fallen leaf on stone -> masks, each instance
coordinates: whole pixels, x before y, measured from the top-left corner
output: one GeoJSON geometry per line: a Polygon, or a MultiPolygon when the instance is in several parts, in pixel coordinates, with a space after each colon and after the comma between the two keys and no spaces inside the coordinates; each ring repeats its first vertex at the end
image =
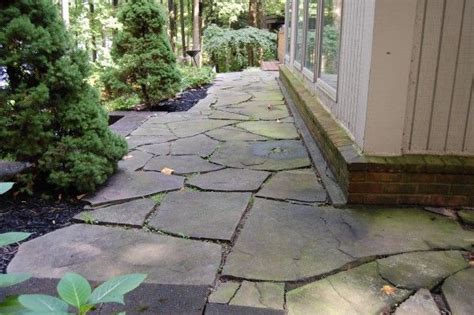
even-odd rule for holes
{"type": "Polygon", "coordinates": [[[77,196],[76,197],[77,200],[81,200],[86,194],[82,194],[77,196]]]}
{"type": "Polygon", "coordinates": [[[276,120],[277,123],[281,123],[281,120],[279,119],[276,120]]]}
{"type": "Polygon", "coordinates": [[[121,159],[125,160],[129,159],[133,157],[133,155],[127,155],[125,156],[121,159]]]}
{"type": "Polygon", "coordinates": [[[446,216],[453,219],[456,219],[456,212],[452,209],[448,208],[436,207],[425,207],[425,210],[442,215],[446,216]]]}
{"type": "Polygon", "coordinates": [[[272,110],[273,108],[272,104],[268,104],[267,107],[268,110],[272,110]]]}
{"type": "Polygon", "coordinates": [[[384,285],[381,290],[385,295],[391,295],[395,294],[395,293],[397,290],[398,289],[394,287],[389,285],[384,285]]]}
{"type": "Polygon", "coordinates": [[[165,167],[165,168],[162,169],[161,172],[162,173],[166,175],[172,175],[174,172],[174,170],[170,168],[165,167]]]}

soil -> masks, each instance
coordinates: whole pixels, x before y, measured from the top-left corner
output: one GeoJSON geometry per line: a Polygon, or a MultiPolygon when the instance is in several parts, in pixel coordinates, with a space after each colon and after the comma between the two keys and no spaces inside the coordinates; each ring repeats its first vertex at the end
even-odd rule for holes
{"type": "MultiPolygon", "coordinates": [[[[35,238],[52,231],[72,224],[72,218],[77,214],[83,210],[84,204],[76,201],[58,201],[44,200],[37,197],[32,197],[24,200],[15,200],[0,198],[0,233],[11,232],[27,232],[32,233],[29,239],[35,238]]],[[[13,258],[18,248],[18,245],[12,245],[0,248],[0,273],[4,273],[8,264],[13,258]]]]}
{"type": "Polygon", "coordinates": [[[173,99],[166,100],[161,102],[157,105],[147,108],[140,105],[136,106],[133,110],[142,111],[140,110],[151,111],[176,112],[187,111],[195,105],[200,100],[206,97],[208,88],[212,85],[206,85],[201,87],[186,90],[179,94],[173,99]]]}

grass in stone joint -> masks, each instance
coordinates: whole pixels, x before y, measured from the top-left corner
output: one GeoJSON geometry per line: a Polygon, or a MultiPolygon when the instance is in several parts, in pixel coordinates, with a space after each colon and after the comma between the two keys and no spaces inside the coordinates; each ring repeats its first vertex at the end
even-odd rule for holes
{"type": "Polygon", "coordinates": [[[90,213],[85,212],[81,214],[81,220],[85,221],[84,222],[84,223],[93,225],[97,223],[97,222],[90,213]]]}
{"type": "Polygon", "coordinates": [[[151,195],[151,199],[158,205],[161,204],[161,203],[163,199],[166,195],[166,193],[159,193],[157,194],[156,194],[152,196],[151,195]]]}

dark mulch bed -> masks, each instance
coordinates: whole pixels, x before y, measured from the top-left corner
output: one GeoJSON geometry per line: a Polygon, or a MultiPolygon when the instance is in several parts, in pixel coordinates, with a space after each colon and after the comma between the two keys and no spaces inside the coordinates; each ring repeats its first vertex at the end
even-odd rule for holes
{"type": "MultiPolygon", "coordinates": [[[[24,200],[15,200],[0,198],[0,233],[11,232],[16,231],[33,233],[30,239],[37,237],[52,231],[72,224],[71,218],[83,210],[84,203],[73,201],[58,201],[44,200],[37,197],[32,197],[24,200]]],[[[13,258],[18,248],[17,244],[0,248],[0,273],[4,273],[8,264],[13,258]]]]}
{"type": "Polygon", "coordinates": [[[206,85],[198,88],[190,89],[184,91],[178,95],[173,99],[166,100],[161,102],[157,105],[150,107],[146,108],[139,105],[133,109],[136,110],[156,111],[171,112],[180,112],[187,111],[195,105],[200,100],[206,97],[208,88],[212,85],[206,85]]]}

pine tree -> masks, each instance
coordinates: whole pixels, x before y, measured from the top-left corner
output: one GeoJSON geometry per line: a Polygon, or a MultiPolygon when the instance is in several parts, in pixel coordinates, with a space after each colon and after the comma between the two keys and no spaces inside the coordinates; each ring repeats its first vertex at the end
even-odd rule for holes
{"type": "Polygon", "coordinates": [[[35,166],[28,177],[38,185],[46,182],[61,190],[71,190],[77,192],[93,191],[99,184],[104,183],[116,168],[117,162],[127,151],[126,141],[108,130],[108,116],[99,103],[98,93],[87,82],[89,64],[85,53],[77,49],[72,45],[56,7],[49,0],[1,0],[0,6],[0,156],[8,154],[18,160],[31,162],[35,166]]]}
{"type": "Polygon", "coordinates": [[[172,97],[179,91],[181,78],[176,66],[176,59],[171,49],[165,29],[167,19],[162,7],[153,0],[137,0],[125,3],[118,14],[118,19],[123,25],[123,29],[115,36],[112,51],[112,57],[117,65],[117,71],[116,78],[127,84],[139,94],[142,101],[146,106],[154,105],[164,99],[172,97]]]}

